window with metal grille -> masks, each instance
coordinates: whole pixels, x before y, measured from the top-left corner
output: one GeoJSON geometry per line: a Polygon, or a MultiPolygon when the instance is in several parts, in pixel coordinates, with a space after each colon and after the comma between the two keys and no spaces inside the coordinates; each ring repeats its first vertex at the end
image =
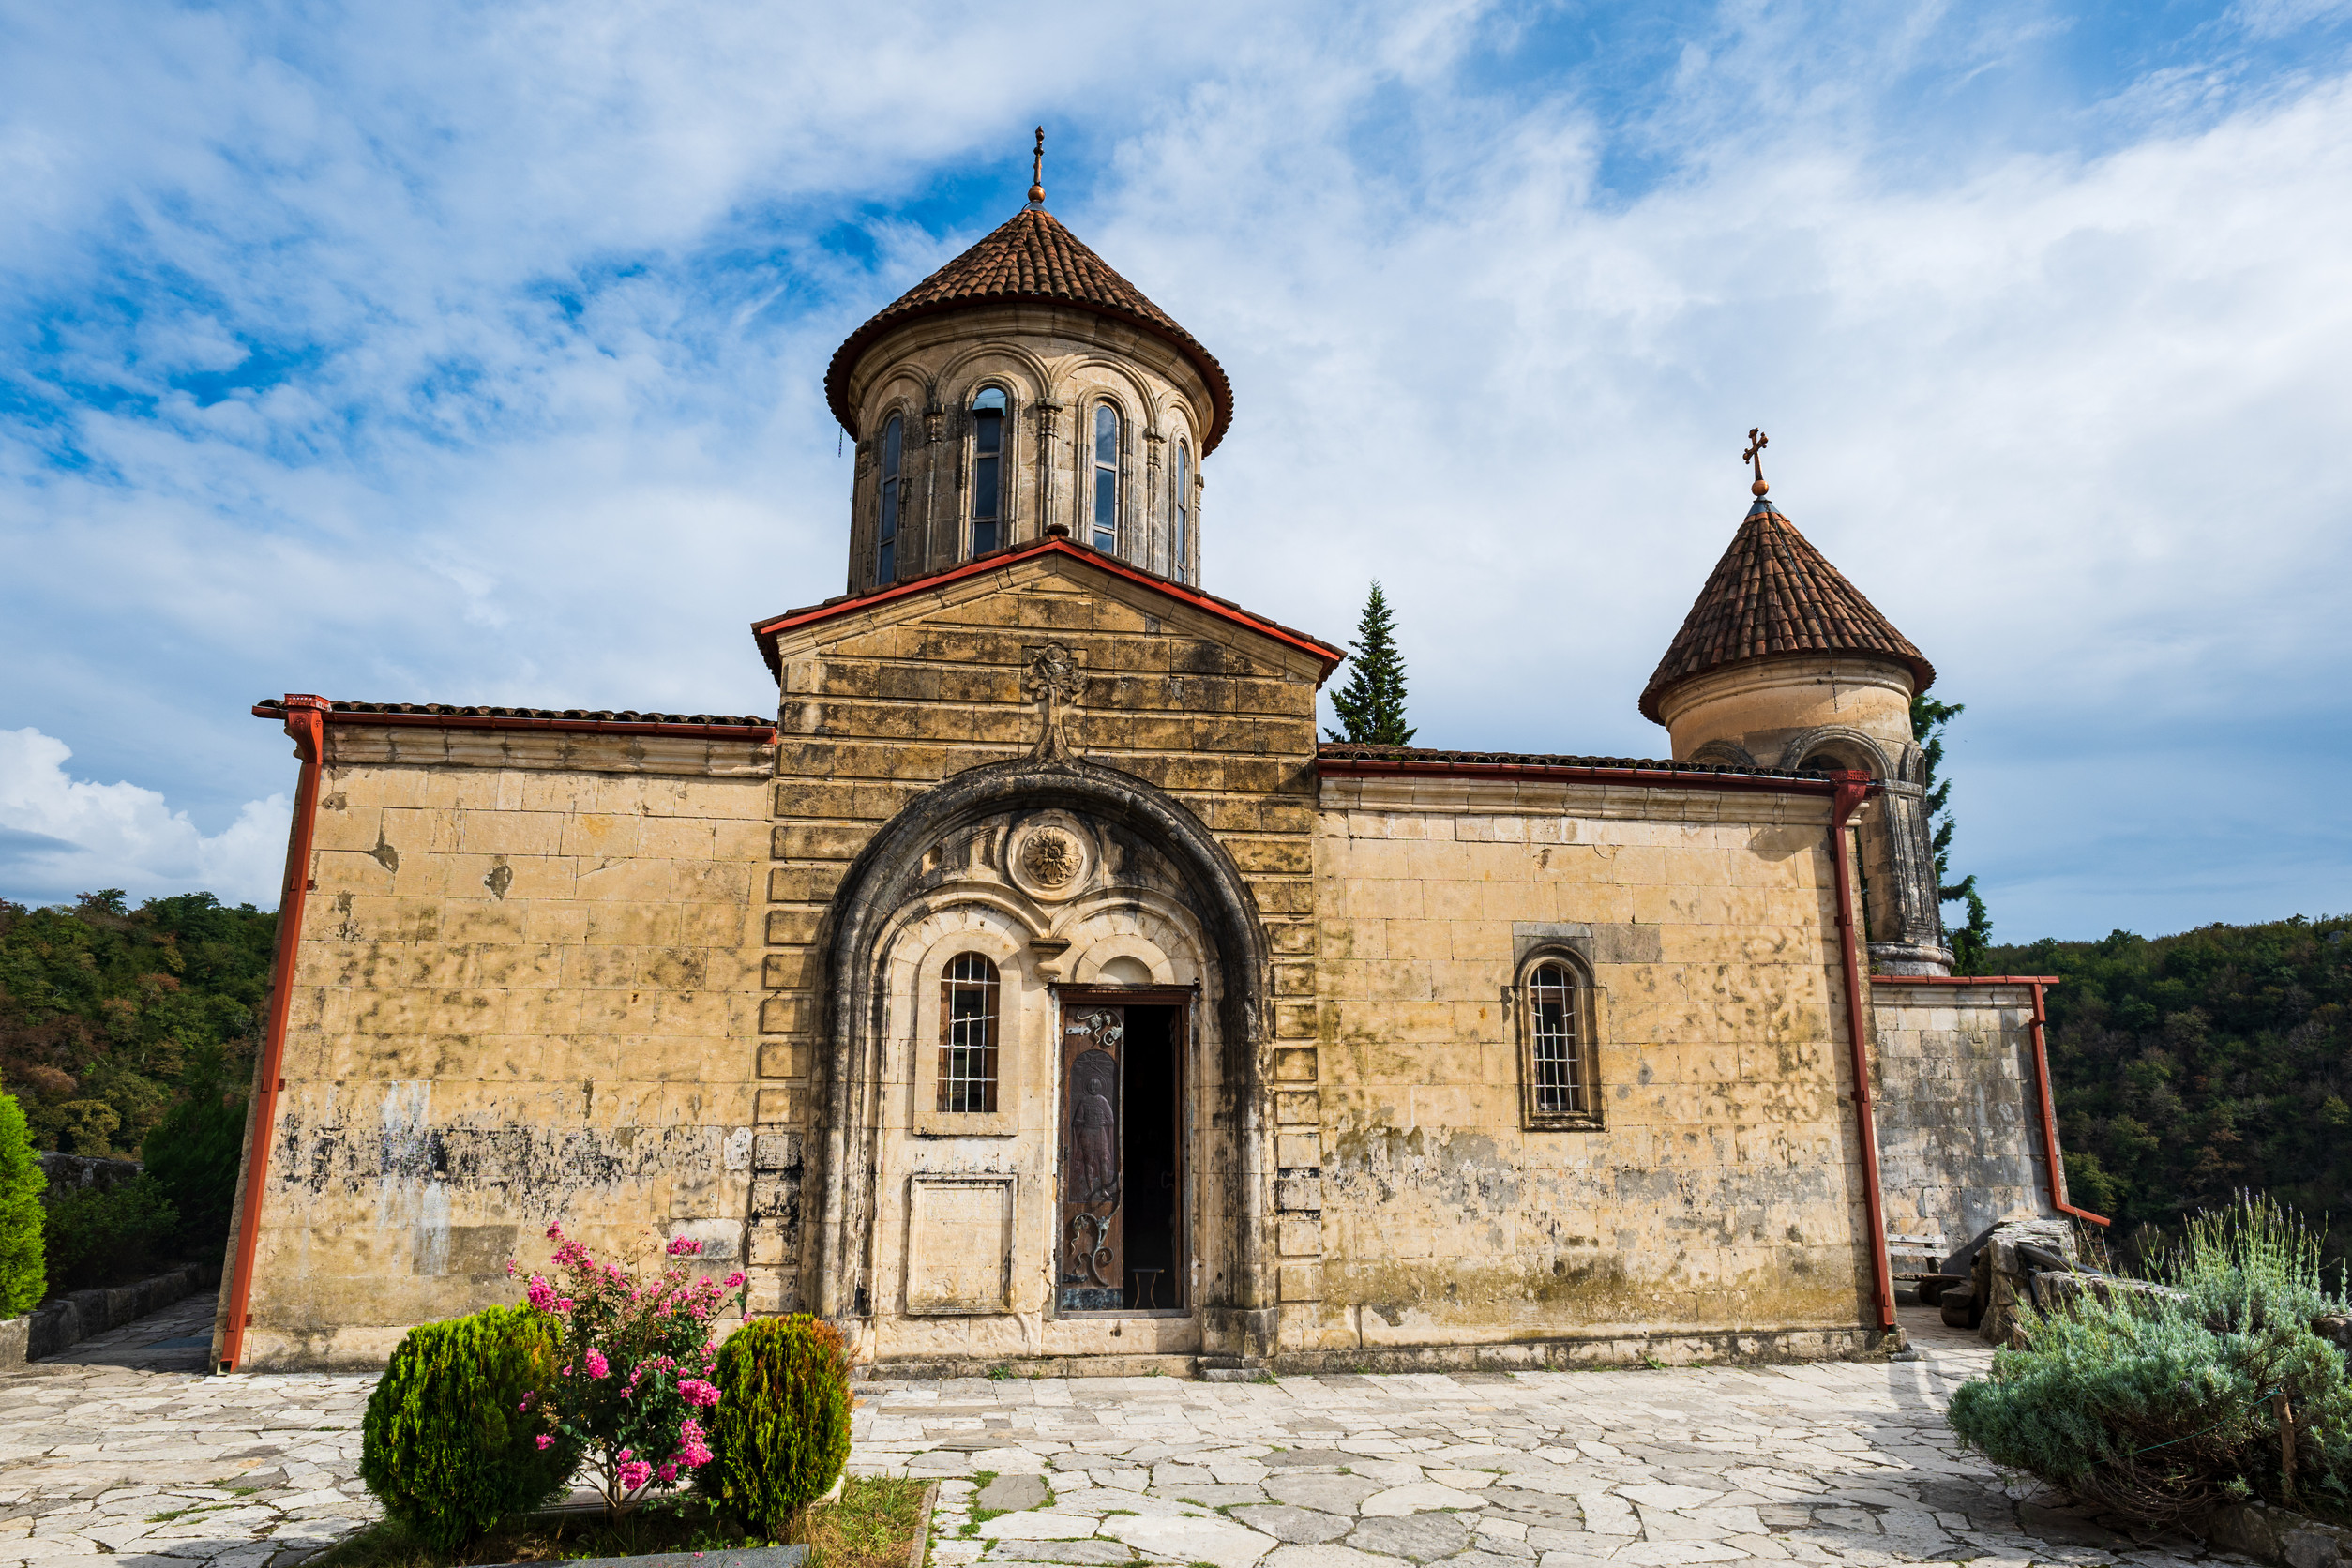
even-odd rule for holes
{"type": "Polygon", "coordinates": [[[972,554],[978,555],[996,550],[1002,542],[1003,486],[1002,480],[1007,400],[1004,391],[997,387],[987,387],[975,397],[972,407],[974,455],[972,517],[972,554]]]}
{"type": "Polygon", "coordinates": [[[998,1104],[1000,983],[996,965],[978,954],[964,954],[950,961],[942,982],[941,1035],[936,1108],[943,1112],[995,1112],[998,1104]]]}
{"type": "Polygon", "coordinates": [[[1092,544],[1098,550],[1115,553],[1118,543],[1121,439],[1119,413],[1108,402],[1096,405],[1093,436],[1093,502],[1092,544]]]}
{"type": "Polygon", "coordinates": [[[1528,1010],[1533,1109],[1538,1116],[1574,1116],[1586,1110],[1581,1043],[1578,1039],[1575,979],[1564,964],[1547,961],[1537,966],[1528,979],[1528,1010]]]}
{"type": "Polygon", "coordinates": [[[882,446],[876,572],[876,584],[884,586],[896,580],[897,570],[896,550],[901,497],[901,464],[904,425],[900,416],[894,415],[886,424],[882,446]]]}

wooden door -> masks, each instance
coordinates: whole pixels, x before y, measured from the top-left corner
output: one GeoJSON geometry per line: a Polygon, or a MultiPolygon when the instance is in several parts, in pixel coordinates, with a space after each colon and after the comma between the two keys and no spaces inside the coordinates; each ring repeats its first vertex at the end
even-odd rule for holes
{"type": "Polygon", "coordinates": [[[1061,1059],[1063,1093],[1060,1158],[1062,1175],[1056,1266],[1057,1305],[1064,1311],[1116,1311],[1124,1304],[1124,1261],[1122,1243],[1124,1171],[1123,1082],[1126,1067],[1125,1008],[1073,1002],[1063,1013],[1061,1059]]]}

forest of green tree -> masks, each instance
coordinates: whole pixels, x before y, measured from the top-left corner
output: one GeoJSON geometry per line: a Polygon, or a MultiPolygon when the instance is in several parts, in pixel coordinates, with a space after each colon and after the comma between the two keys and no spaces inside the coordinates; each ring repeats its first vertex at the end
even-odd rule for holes
{"type": "Polygon", "coordinates": [[[83,896],[74,907],[31,908],[0,900],[0,1086],[20,1099],[38,1149],[130,1157],[176,1103],[193,1096],[242,1096],[248,1086],[270,969],[278,917],[247,905],[229,909],[204,892],[151,900],[130,909],[118,889],[83,896]]]}
{"type": "Polygon", "coordinates": [[[2096,942],[2044,941],[1989,949],[1986,972],[2058,976],[2064,983],[2049,990],[2049,1050],[2071,1192],[2075,1203],[2114,1217],[2112,1238],[2127,1260],[2156,1242],[2148,1226],[2177,1238],[2183,1214],[2224,1204],[2237,1189],[2260,1190],[2300,1210],[2315,1224],[2329,1218],[2329,1255],[2340,1259],[2352,1233],[2352,918],[2295,918],[2258,926],[2215,925],[2154,940],[2118,930],[2096,942]]]}

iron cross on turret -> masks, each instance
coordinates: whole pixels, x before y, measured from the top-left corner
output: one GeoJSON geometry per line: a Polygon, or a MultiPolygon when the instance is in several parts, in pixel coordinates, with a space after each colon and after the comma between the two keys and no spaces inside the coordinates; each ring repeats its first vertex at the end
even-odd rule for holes
{"type": "Polygon", "coordinates": [[[1759,497],[1767,493],[1769,487],[1761,474],[1760,459],[1762,451],[1769,444],[1769,437],[1759,429],[1752,428],[1749,432],[1750,445],[1741,455],[1741,461],[1753,464],[1754,470],[1753,493],[1759,497]]]}

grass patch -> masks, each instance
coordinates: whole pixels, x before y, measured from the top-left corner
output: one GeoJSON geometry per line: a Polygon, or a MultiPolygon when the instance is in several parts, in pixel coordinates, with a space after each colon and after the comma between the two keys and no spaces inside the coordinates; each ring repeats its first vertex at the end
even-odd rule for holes
{"type": "MultiPolygon", "coordinates": [[[[552,1562],[580,1559],[715,1550],[777,1544],[748,1536],[718,1521],[702,1502],[691,1500],[673,1509],[641,1509],[612,1526],[599,1514],[539,1515],[506,1523],[456,1553],[436,1552],[388,1519],[331,1547],[307,1568],[460,1568],[463,1565],[552,1562]]],[[[850,1477],[837,1501],[809,1509],[792,1533],[792,1541],[810,1545],[809,1568],[903,1568],[927,1524],[921,1508],[927,1482],[893,1477],[850,1477]]]]}

